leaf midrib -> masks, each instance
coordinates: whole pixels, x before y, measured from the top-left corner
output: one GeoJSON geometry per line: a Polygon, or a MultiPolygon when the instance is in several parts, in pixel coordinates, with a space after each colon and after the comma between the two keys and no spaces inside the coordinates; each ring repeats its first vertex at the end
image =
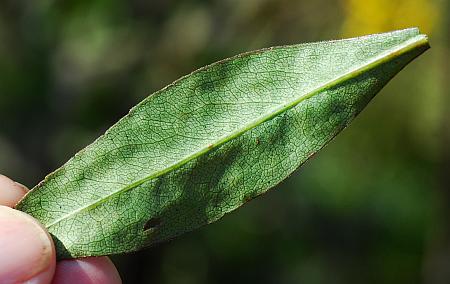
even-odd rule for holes
{"type": "Polygon", "coordinates": [[[415,48],[428,45],[427,36],[419,34],[407,40],[393,48],[384,52],[363,64],[332,80],[296,99],[282,105],[271,112],[256,119],[250,122],[246,127],[238,129],[228,135],[221,137],[215,142],[207,145],[196,152],[161,170],[156,172],[125,187],[111,193],[101,198],[86,206],[82,207],[59,218],[47,225],[46,228],[48,229],[66,219],[81,212],[89,210],[98,206],[107,200],[112,198],[117,195],[132,189],[144,183],[174,170],[199,157],[240,136],[246,132],[269,120],[294,107],[305,100],[327,89],[337,85],[347,80],[354,78],[367,71],[415,48]]]}

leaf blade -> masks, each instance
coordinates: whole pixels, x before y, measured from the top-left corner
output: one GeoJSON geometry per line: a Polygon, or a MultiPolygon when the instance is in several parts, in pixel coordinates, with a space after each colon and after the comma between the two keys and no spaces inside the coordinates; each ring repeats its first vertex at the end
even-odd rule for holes
{"type": "Polygon", "coordinates": [[[168,239],[214,221],[277,184],[339,133],[392,76],[411,60],[427,49],[427,39],[415,29],[406,30],[352,39],[274,48],[245,54],[208,66],[186,76],[146,99],[96,141],[41,183],[19,204],[18,208],[38,218],[49,230],[56,241],[60,258],[108,254],[132,251],[168,239]],[[261,181],[254,177],[261,173],[266,176],[261,181]],[[150,221],[158,220],[157,225],[146,226],[150,221]],[[77,196],[82,196],[82,206],[77,201],[77,196]],[[300,136],[294,131],[303,131],[300,136]],[[59,208],[62,199],[64,207],[59,208]]]}

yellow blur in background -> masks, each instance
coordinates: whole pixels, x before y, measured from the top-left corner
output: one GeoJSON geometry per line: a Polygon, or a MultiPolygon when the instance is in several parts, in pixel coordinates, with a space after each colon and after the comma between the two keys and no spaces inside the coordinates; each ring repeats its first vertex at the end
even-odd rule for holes
{"type": "Polygon", "coordinates": [[[351,36],[370,33],[376,33],[391,30],[401,29],[415,26],[419,27],[423,33],[432,34],[440,21],[439,5],[437,0],[366,0],[362,1],[354,0],[342,0],[345,13],[345,19],[343,25],[343,34],[346,36],[351,36]]]}

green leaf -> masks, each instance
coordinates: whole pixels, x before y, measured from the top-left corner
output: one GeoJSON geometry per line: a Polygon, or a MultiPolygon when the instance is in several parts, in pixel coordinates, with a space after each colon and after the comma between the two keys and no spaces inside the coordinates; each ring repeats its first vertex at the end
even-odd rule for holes
{"type": "Polygon", "coordinates": [[[17,208],[37,218],[48,230],[55,240],[59,258],[106,255],[135,251],[175,237],[214,221],[278,184],[346,127],[384,85],[407,64],[429,47],[426,36],[420,34],[416,28],[350,39],[270,48],[239,55],[202,68],[180,79],[145,99],[92,144],[78,153],[63,166],[49,175],[18,204],[17,208]]]}

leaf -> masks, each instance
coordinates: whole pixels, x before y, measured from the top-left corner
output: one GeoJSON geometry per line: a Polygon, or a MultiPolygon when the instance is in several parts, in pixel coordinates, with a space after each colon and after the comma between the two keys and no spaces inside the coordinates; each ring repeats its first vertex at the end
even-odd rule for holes
{"type": "Polygon", "coordinates": [[[175,237],[214,221],[278,184],[346,127],[384,85],[409,62],[429,48],[426,36],[420,34],[416,28],[350,39],[270,48],[239,55],[202,68],[180,79],[145,99],[92,144],[78,153],[63,166],[49,175],[18,204],[17,208],[37,218],[48,230],[55,240],[59,258],[106,255],[135,251],[175,237]]]}

